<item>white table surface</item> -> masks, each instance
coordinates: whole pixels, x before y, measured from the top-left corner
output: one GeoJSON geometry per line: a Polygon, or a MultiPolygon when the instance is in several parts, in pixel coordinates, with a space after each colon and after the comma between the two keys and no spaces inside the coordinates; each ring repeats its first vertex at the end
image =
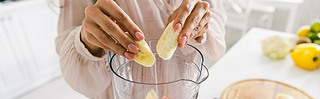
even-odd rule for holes
{"type": "Polygon", "coordinates": [[[59,79],[54,80],[49,83],[48,83],[33,91],[25,95],[16,98],[19,99],[90,99],[86,97],[72,89],[65,81],[62,77],[57,78],[59,79]]]}
{"type": "Polygon", "coordinates": [[[271,36],[276,35],[287,37],[291,37],[295,36],[291,33],[287,33],[270,30],[258,28],[252,28],[249,32],[222,57],[218,62],[209,69],[210,75],[206,81],[201,84],[199,95],[199,99],[207,99],[220,98],[221,95],[225,88],[231,84],[241,80],[258,78],[274,80],[282,82],[291,85],[304,91],[316,99],[320,99],[320,70],[308,71],[301,69],[295,65],[289,55],[283,60],[274,61],[265,56],[262,51],[261,46],[261,41],[267,37],[271,36]]]}

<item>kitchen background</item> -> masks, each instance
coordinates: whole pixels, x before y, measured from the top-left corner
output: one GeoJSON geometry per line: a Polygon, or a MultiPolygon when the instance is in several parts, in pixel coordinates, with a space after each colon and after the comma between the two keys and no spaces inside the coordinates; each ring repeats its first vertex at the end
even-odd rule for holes
{"type": "MultiPolygon", "coordinates": [[[[74,99],[85,98],[85,97],[72,90],[64,81],[61,75],[58,62],[59,60],[58,56],[55,51],[55,44],[54,40],[57,35],[57,25],[59,10],[59,0],[0,0],[0,84],[0,99],[22,98],[27,99],[41,99],[46,98],[61,99],[74,99]]],[[[300,26],[308,24],[314,20],[320,18],[320,0],[223,0],[228,17],[228,21],[226,25],[226,40],[228,49],[232,47],[251,27],[259,27],[286,32],[295,33],[300,26]]],[[[207,66],[211,66],[214,62],[206,62],[207,66]]]]}

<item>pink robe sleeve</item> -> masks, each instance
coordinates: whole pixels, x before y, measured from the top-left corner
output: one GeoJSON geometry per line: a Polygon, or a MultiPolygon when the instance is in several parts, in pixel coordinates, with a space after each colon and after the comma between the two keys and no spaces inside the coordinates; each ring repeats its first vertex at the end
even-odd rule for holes
{"type": "Polygon", "coordinates": [[[212,13],[212,17],[210,21],[209,29],[206,35],[206,41],[202,44],[194,44],[198,49],[210,58],[215,61],[219,59],[220,57],[224,55],[226,49],[225,38],[225,31],[226,15],[221,0],[203,0],[210,3],[210,10],[212,13]]]}
{"type": "Polygon", "coordinates": [[[60,61],[61,71],[63,76],[65,80],[73,89],[82,94],[86,96],[91,98],[100,96],[107,89],[111,82],[109,67],[107,63],[106,56],[105,54],[100,57],[95,57],[85,48],[84,44],[80,41],[80,37],[81,23],[84,18],[84,8],[92,4],[92,2],[88,2],[88,0],[80,0],[76,2],[71,2],[74,0],[60,0],[61,8],[59,20],[58,32],[58,36],[56,39],[56,50],[60,57],[60,61]]]}

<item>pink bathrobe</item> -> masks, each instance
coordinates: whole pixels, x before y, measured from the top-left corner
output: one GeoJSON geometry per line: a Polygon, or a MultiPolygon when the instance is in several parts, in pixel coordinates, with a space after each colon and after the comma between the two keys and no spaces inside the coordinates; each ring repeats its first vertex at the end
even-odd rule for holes
{"type": "MultiPolygon", "coordinates": [[[[82,22],[85,16],[84,9],[88,6],[94,4],[95,0],[60,0],[61,9],[58,27],[58,36],[56,39],[56,50],[60,57],[60,63],[62,75],[68,84],[76,91],[86,96],[91,98],[108,99],[112,99],[113,97],[111,77],[111,72],[108,66],[109,65],[106,59],[107,55],[100,57],[96,57],[90,54],[90,52],[86,49],[84,45],[80,40],[80,33],[82,22]]],[[[143,32],[146,40],[159,39],[166,26],[169,15],[181,4],[182,0],[114,0],[130,17],[140,28],[143,32]]],[[[211,6],[210,10],[213,15],[211,19],[205,42],[201,44],[193,44],[204,54],[214,61],[218,59],[224,54],[226,46],[225,45],[225,30],[224,26],[226,21],[226,17],[221,0],[203,0],[209,2],[211,6]]]]}

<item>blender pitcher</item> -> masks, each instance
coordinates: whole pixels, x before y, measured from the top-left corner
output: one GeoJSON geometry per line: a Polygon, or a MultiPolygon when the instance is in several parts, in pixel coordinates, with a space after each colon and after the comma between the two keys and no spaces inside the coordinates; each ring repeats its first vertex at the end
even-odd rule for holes
{"type": "Polygon", "coordinates": [[[157,59],[152,67],[145,67],[137,63],[132,60],[128,60],[120,55],[114,54],[110,60],[110,68],[112,72],[112,83],[114,95],[115,99],[146,99],[147,93],[153,92],[154,94],[152,99],[161,99],[165,97],[165,99],[196,99],[197,97],[199,88],[201,83],[207,79],[209,75],[208,70],[203,64],[204,58],[200,51],[196,48],[189,44],[183,48],[177,48],[172,58],[168,60],[164,60],[160,58],[156,52],[156,48],[157,40],[146,41],[157,59]]]}

